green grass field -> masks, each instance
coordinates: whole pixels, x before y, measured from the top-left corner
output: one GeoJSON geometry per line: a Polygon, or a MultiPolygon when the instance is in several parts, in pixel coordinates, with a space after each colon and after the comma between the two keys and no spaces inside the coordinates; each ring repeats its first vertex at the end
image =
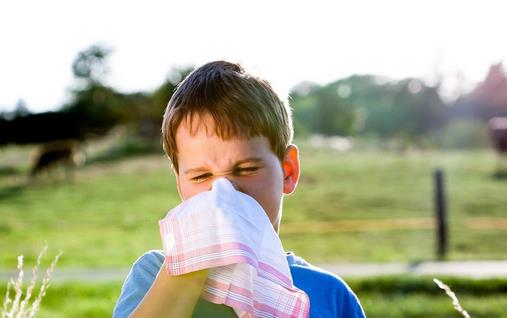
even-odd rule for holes
{"type": "MultiPolygon", "coordinates": [[[[490,151],[437,152],[433,151],[401,154],[367,150],[342,153],[313,148],[301,142],[302,175],[297,191],[286,198],[281,233],[285,248],[294,251],[312,262],[348,261],[361,262],[415,261],[434,259],[435,232],[433,228],[432,173],[437,166],[445,170],[450,218],[450,260],[480,259],[507,259],[507,180],[492,178],[496,158],[490,151]]],[[[97,267],[105,268],[128,267],[146,250],[161,248],[157,222],[170,209],[180,202],[169,163],[162,154],[133,157],[112,161],[103,160],[78,168],[71,183],[63,182],[61,176],[45,177],[33,184],[26,184],[25,177],[33,150],[29,147],[0,147],[0,269],[15,270],[17,254],[24,254],[26,266],[31,266],[43,245],[48,242],[50,257],[60,248],[64,253],[56,269],[67,267],[97,267]]],[[[347,280],[359,296],[369,317],[458,317],[445,294],[433,285],[430,278],[419,278],[406,284],[419,287],[391,289],[373,289],[365,286],[380,284],[376,278],[347,280]],[[428,283],[434,289],[419,288],[428,283]]],[[[43,303],[40,317],[109,317],[122,282],[99,283],[54,283],[43,303]]],[[[506,283],[502,281],[496,291],[480,293],[456,290],[465,308],[476,317],[507,317],[506,283]]],[[[383,285],[394,286],[404,279],[398,277],[383,285]]],[[[4,293],[4,286],[0,286],[0,294],[4,293]]]]}
{"type": "MultiPolygon", "coordinates": [[[[507,180],[493,179],[494,155],[488,151],[436,153],[424,152],[401,154],[373,151],[354,151],[343,153],[315,149],[302,143],[301,147],[302,174],[299,186],[294,194],[286,197],[281,233],[285,248],[294,251],[313,262],[334,261],[413,261],[433,259],[435,242],[433,225],[432,174],[434,168],[440,167],[445,170],[450,218],[450,248],[449,259],[507,259],[507,180]]],[[[0,154],[5,168],[10,162],[12,173],[0,175],[0,268],[15,268],[17,255],[24,254],[27,261],[33,260],[46,241],[53,250],[62,249],[64,253],[58,266],[128,267],[144,250],[161,248],[157,222],[171,208],[180,202],[168,160],[162,155],[152,155],[83,166],[76,171],[73,182],[63,182],[61,176],[44,177],[34,184],[25,184],[24,171],[31,153],[29,149],[4,148],[0,154]]]]}
{"type": "MultiPolygon", "coordinates": [[[[431,277],[400,277],[362,278],[346,279],[360,299],[366,314],[368,318],[414,318],[461,317],[453,308],[450,299],[433,283],[431,277]]],[[[89,283],[70,282],[66,283],[56,283],[52,285],[43,301],[38,318],[58,318],[71,317],[78,318],[101,317],[110,317],[121,286],[120,282],[89,283]]],[[[444,278],[444,282],[451,286],[456,293],[462,306],[473,318],[498,318],[507,317],[507,300],[505,293],[507,289],[507,279],[472,280],[468,279],[444,278]]],[[[5,288],[0,285],[0,295],[5,294],[5,288]]]]}

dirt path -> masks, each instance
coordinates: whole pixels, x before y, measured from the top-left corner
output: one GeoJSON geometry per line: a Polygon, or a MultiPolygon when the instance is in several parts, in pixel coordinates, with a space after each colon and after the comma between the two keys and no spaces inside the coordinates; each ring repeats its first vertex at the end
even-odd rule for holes
{"type": "MultiPolygon", "coordinates": [[[[356,220],[324,221],[318,221],[298,222],[288,223],[283,225],[283,234],[312,233],[320,234],[325,233],[361,231],[370,231],[377,232],[381,231],[408,230],[434,229],[436,222],[434,218],[428,217],[423,217],[419,218],[404,218],[382,219],[356,220]]],[[[468,217],[464,219],[463,227],[474,230],[490,230],[494,231],[503,230],[507,230],[507,218],[501,217],[468,217]]]]}
{"type": "MultiPolygon", "coordinates": [[[[403,274],[441,276],[459,276],[475,278],[507,277],[507,261],[476,261],[448,262],[430,262],[408,263],[339,263],[317,264],[316,265],[342,277],[362,277],[382,275],[398,275],[403,274]]],[[[70,281],[91,282],[118,281],[123,281],[129,272],[129,268],[107,269],[85,269],[69,268],[59,269],[57,268],[53,276],[52,282],[66,282],[70,281]]],[[[17,276],[17,272],[13,271],[0,271],[0,281],[4,282],[17,276]]],[[[30,273],[26,272],[25,280],[29,279],[30,273]]]]}

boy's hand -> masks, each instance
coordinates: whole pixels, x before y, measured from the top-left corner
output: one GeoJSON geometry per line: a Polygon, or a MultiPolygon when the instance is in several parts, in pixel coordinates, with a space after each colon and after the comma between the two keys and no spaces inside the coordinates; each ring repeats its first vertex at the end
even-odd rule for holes
{"type": "Polygon", "coordinates": [[[164,262],[152,286],[139,305],[130,317],[175,317],[182,318],[191,317],[197,302],[201,294],[207,278],[209,270],[207,269],[176,276],[172,276],[168,273],[165,262],[164,262]]]}

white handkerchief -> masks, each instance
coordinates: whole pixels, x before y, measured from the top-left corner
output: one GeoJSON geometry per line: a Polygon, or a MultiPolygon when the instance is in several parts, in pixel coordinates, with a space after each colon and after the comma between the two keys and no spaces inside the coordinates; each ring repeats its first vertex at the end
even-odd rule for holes
{"type": "Polygon", "coordinates": [[[236,190],[226,178],[219,178],[213,184],[211,190],[198,194],[171,210],[164,219],[160,221],[160,229],[166,257],[167,269],[171,275],[179,275],[207,268],[211,269],[202,295],[205,299],[214,303],[227,305],[234,308],[239,317],[307,317],[309,312],[309,300],[306,294],[294,286],[283,247],[265,212],[255,199],[236,190]]]}

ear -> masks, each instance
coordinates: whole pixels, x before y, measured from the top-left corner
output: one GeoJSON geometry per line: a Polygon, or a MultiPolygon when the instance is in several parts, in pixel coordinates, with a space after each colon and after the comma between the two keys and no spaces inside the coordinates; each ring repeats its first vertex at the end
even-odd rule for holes
{"type": "Polygon", "coordinates": [[[299,151],[296,145],[292,144],[287,147],[282,162],[282,167],[284,176],[283,185],[283,194],[291,194],[295,189],[297,185],[299,178],[300,174],[299,151]]]}

